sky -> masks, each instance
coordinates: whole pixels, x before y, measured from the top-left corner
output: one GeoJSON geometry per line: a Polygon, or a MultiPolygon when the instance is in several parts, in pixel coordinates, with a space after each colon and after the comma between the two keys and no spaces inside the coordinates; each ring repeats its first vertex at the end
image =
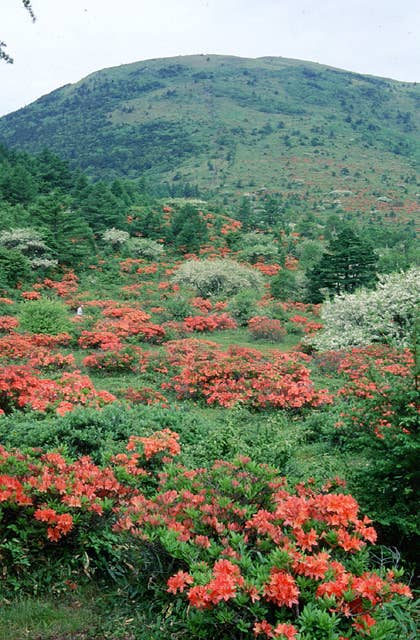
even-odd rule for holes
{"type": "Polygon", "coordinates": [[[181,55],[204,54],[235,55],[245,57],[277,56],[313,61],[352,71],[412,82],[420,80],[420,0],[31,0],[36,19],[34,24],[19,0],[0,0],[0,40],[8,44],[6,51],[15,59],[13,66],[0,61],[0,116],[18,109],[59,87],[77,81],[94,71],[140,60],[181,55]]]}

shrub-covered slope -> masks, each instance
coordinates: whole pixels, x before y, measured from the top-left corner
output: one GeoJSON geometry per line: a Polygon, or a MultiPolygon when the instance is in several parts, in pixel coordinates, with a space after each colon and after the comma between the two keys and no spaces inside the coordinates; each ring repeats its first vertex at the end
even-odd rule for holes
{"type": "Polygon", "coordinates": [[[352,73],[309,62],[270,57],[254,59],[212,55],[197,55],[145,61],[99,71],[76,83],[64,86],[0,120],[0,140],[35,153],[48,146],[68,159],[73,166],[84,170],[96,177],[136,177],[141,174],[160,182],[188,182],[202,189],[219,192],[228,197],[254,188],[283,189],[289,188],[336,191],[332,198],[350,197],[346,191],[360,191],[385,174],[392,172],[397,192],[412,180],[413,160],[418,152],[418,105],[420,93],[417,85],[352,73]]]}

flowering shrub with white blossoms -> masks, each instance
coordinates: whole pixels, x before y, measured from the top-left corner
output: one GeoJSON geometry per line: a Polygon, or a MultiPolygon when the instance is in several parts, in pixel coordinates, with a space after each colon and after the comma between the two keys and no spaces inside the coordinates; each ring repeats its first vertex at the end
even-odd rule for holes
{"type": "Polygon", "coordinates": [[[374,343],[384,343],[396,346],[408,346],[412,342],[415,322],[418,315],[420,296],[420,268],[412,267],[407,271],[379,276],[379,282],[375,290],[360,289],[352,294],[342,294],[324,303],[321,316],[325,329],[310,339],[310,345],[319,350],[337,350],[355,346],[364,346],[374,343]]]}

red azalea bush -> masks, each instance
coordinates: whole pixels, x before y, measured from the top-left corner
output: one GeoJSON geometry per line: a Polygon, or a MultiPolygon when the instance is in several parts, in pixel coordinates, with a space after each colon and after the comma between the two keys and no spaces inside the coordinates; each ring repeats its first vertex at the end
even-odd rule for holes
{"type": "Polygon", "coordinates": [[[144,387],[137,389],[130,387],[125,390],[124,396],[126,399],[135,404],[156,405],[160,405],[161,407],[168,408],[169,404],[167,398],[162,394],[156,390],[152,388],[148,387],[144,387]]]}
{"type": "Polygon", "coordinates": [[[95,326],[96,331],[113,332],[117,337],[122,339],[131,336],[140,336],[142,340],[149,342],[161,342],[165,336],[165,332],[162,326],[150,322],[150,315],[139,309],[127,307],[104,308],[103,314],[107,320],[98,322],[95,326]]]}
{"type": "Polygon", "coordinates": [[[257,269],[263,274],[267,276],[274,276],[281,270],[281,266],[277,264],[266,264],[262,262],[258,262],[253,265],[253,267],[257,269]]]}
{"type": "MultiPolygon", "coordinates": [[[[310,484],[288,488],[286,480],[276,470],[243,458],[233,463],[218,461],[212,468],[191,470],[173,464],[162,474],[154,497],[139,495],[130,499],[116,526],[116,531],[126,531],[158,549],[160,544],[162,554],[158,563],[176,564],[172,574],[167,580],[167,591],[184,603],[184,613],[180,613],[190,630],[190,637],[201,637],[197,631],[206,629],[207,637],[251,637],[251,634],[272,638],[301,638],[359,638],[370,636],[369,628],[375,626],[383,604],[400,596],[411,597],[409,587],[396,581],[393,571],[379,573],[370,570],[364,548],[377,539],[369,518],[359,516],[358,502],[329,483],[319,490],[310,484]],[[320,628],[325,635],[318,635],[320,628]]],[[[155,598],[163,598],[156,573],[148,581],[155,585],[155,598]]],[[[134,476],[139,473],[136,461],[130,460],[125,469],[134,476]]]]}
{"type": "Polygon", "coordinates": [[[200,332],[210,332],[218,330],[231,329],[236,329],[237,325],[234,319],[226,313],[221,313],[219,314],[211,314],[204,316],[187,316],[183,322],[183,326],[186,331],[191,332],[195,331],[200,332]]]}
{"type": "Polygon", "coordinates": [[[79,346],[84,349],[93,348],[98,348],[104,350],[118,350],[123,346],[118,336],[109,331],[91,331],[83,330],[78,341],[79,346]]]}
{"type": "Polygon", "coordinates": [[[0,332],[3,333],[9,333],[13,331],[19,326],[19,322],[18,319],[12,316],[2,315],[4,316],[0,316],[0,332]]]}
{"type": "Polygon", "coordinates": [[[46,278],[42,283],[42,287],[45,288],[54,290],[57,294],[59,296],[63,298],[69,298],[77,293],[78,287],[78,279],[76,275],[73,271],[68,271],[63,277],[61,281],[56,281],[46,278]]]}
{"type": "Polygon", "coordinates": [[[326,390],[316,391],[310,378],[310,371],[301,363],[309,361],[309,357],[299,353],[289,354],[275,352],[264,354],[256,350],[237,347],[232,347],[227,351],[222,351],[213,343],[198,341],[179,340],[168,343],[167,348],[170,364],[180,367],[180,372],[168,383],[162,384],[163,388],[173,389],[179,398],[204,398],[208,404],[217,404],[228,408],[238,402],[259,409],[270,407],[289,409],[307,406],[317,406],[333,401],[326,390]]]}
{"type": "Polygon", "coordinates": [[[113,466],[98,467],[87,455],[71,462],[59,453],[36,450],[24,454],[16,450],[9,451],[0,445],[0,512],[2,519],[2,533],[0,544],[2,563],[2,592],[28,589],[37,593],[45,589],[60,594],[69,582],[77,588],[74,580],[86,580],[102,573],[107,580],[110,574],[122,579],[124,584],[137,579],[138,567],[133,567],[133,558],[139,559],[139,544],[133,537],[129,544],[120,534],[112,532],[112,528],[123,506],[127,506],[132,498],[140,495],[139,487],[152,492],[156,484],[157,474],[164,461],[179,453],[178,435],[167,429],[143,438],[130,438],[126,454],[117,455],[113,466]],[[129,481],[124,483],[119,477],[129,481]]]}
{"type": "Polygon", "coordinates": [[[145,353],[138,347],[130,346],[115,350],[108,350],[86,356],[83,360],[81,364],[92,371],[103,372],[140,372],[145,371],[147,364],[147,359],[145,353]]]}
{"type": "Polygon", "coordinates": [[[418,432],[420,408],[418,397],[418,371],[413,353],[408,350],[399,351],[384,345],[370,347],[353,349],[342,357],[338,370],[346,379],[346,385],[339,390],[339,395],[345,397],[349,405],[342,417],[347,423],[374,431],[377,436],[383,437],[384,430],[397,428],[407,434],[418,432]]]}
{"type": "Polygon", "coordinates": [[[61,377],[53,380],[39,377],[39,372],[28,365],[10,365],[0,370],[0,413],[9,413],[14,409],[22,409],[26,408],[41,412],[54,411],[61,415],[73,410],[77,406],[99,407],[116,400],[115,396],[106,391],[97,391],[89,377],[82,375],[77,371],[63,373],[61,377]]]}
{"type": "Polygon", "coordinates": [[[312,335],[318,331],[323,328],[323,324],[321,323],[310,320],[306,317],[297,314],[289,318],[289,322],[292,323],[304,333],[308,335],[312,335]]]}
{"type": "Polygon", "coordinates": [[[71,462],[58,453],[35,451],[27,455],[0,447],[0,503],[3,532],[1,546],[4,578],[14,584],[16,573],[59,559],[61,575],[66,567],[79,576],[91,562],[94,570],[106,555],[121,570],[137,573],[137,568],[122,555],[135,547],[137,559],[153,551],[156,561],[142,565],[138,576],[165,607],[173,595],[180,600],[173,613],[189,631],[189,638],[202,637],[202,631],[217,637],[249,637],[253,634],[271,638],[330,638],[334,640],[371,637],[371,629],[377,630],[375,638],[381,637],[381,608],[384,603],[412,596],[408,587],[396,581],[394,571],[371,571],[364,549],[377,538],[369,518],[360,516],[357,501],[342,491],[342,482],[337,480],[318,489],[311,482],[291,488],[277,470],[242,458],[233,463],[218,461],[212,467],[189,470],[171,460],[180,453],[179,434],[166,429],[147,436],[131,436],[125,452],[114,455],[109,466],[97,467],[87,455],[71,462]],[[13,549],[20,549],[17,564],[9,543],[13,540],[13,549]]]}
{"type": "Polygon", "coordinates": [[[278,319],[274,319],[263,316],[253,316],[248,322],[248,329],[253,339],[259,340],[280,341],[286,334],[286,329],[283,327],[278,319]]]}
{"type": "Polygon", "coordinates": [[[68,334],[59,334],[56,336],[51,336],[40,334],[19,334],[15,333],[0,338],[0,360],[10,363],[16,361],[27,364],[33,367],[47,369],[72,369],[75,365],[75,359],[71,354],[65,355],[55,351],[55,347],[60,344],[67,344],[71,338],[68,334]]]}
{"type": "Polygon", "coordinates": [[[28,301],[39,300],[41,299],[41,295],[39,292],[35,291],[25,291],[21,293],[22,298],[23,298],[28,301]]]}

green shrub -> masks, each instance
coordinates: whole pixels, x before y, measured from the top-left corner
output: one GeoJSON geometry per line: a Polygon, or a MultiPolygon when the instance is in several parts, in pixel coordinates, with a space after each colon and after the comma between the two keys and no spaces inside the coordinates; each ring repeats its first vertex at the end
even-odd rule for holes
{"type": "Polygon", "coordinates": [[[230,314],[240,326],[246,326],[251,317],[257,315],[258,311],[257,303],[259,298],[259,293],[249,290],[238,292],[233,298],[231,298],[228,304],[228,309],[230,314]]]}
{"type": "Polygon", "coordinates": [[[72,327],[67,307],[62,302],[44,299],[33,301],[29,301],[22,304],[19,316],[20,326],[22,330],[35,333],[55,335],[57,334],[71,331],[72,327]]]}

